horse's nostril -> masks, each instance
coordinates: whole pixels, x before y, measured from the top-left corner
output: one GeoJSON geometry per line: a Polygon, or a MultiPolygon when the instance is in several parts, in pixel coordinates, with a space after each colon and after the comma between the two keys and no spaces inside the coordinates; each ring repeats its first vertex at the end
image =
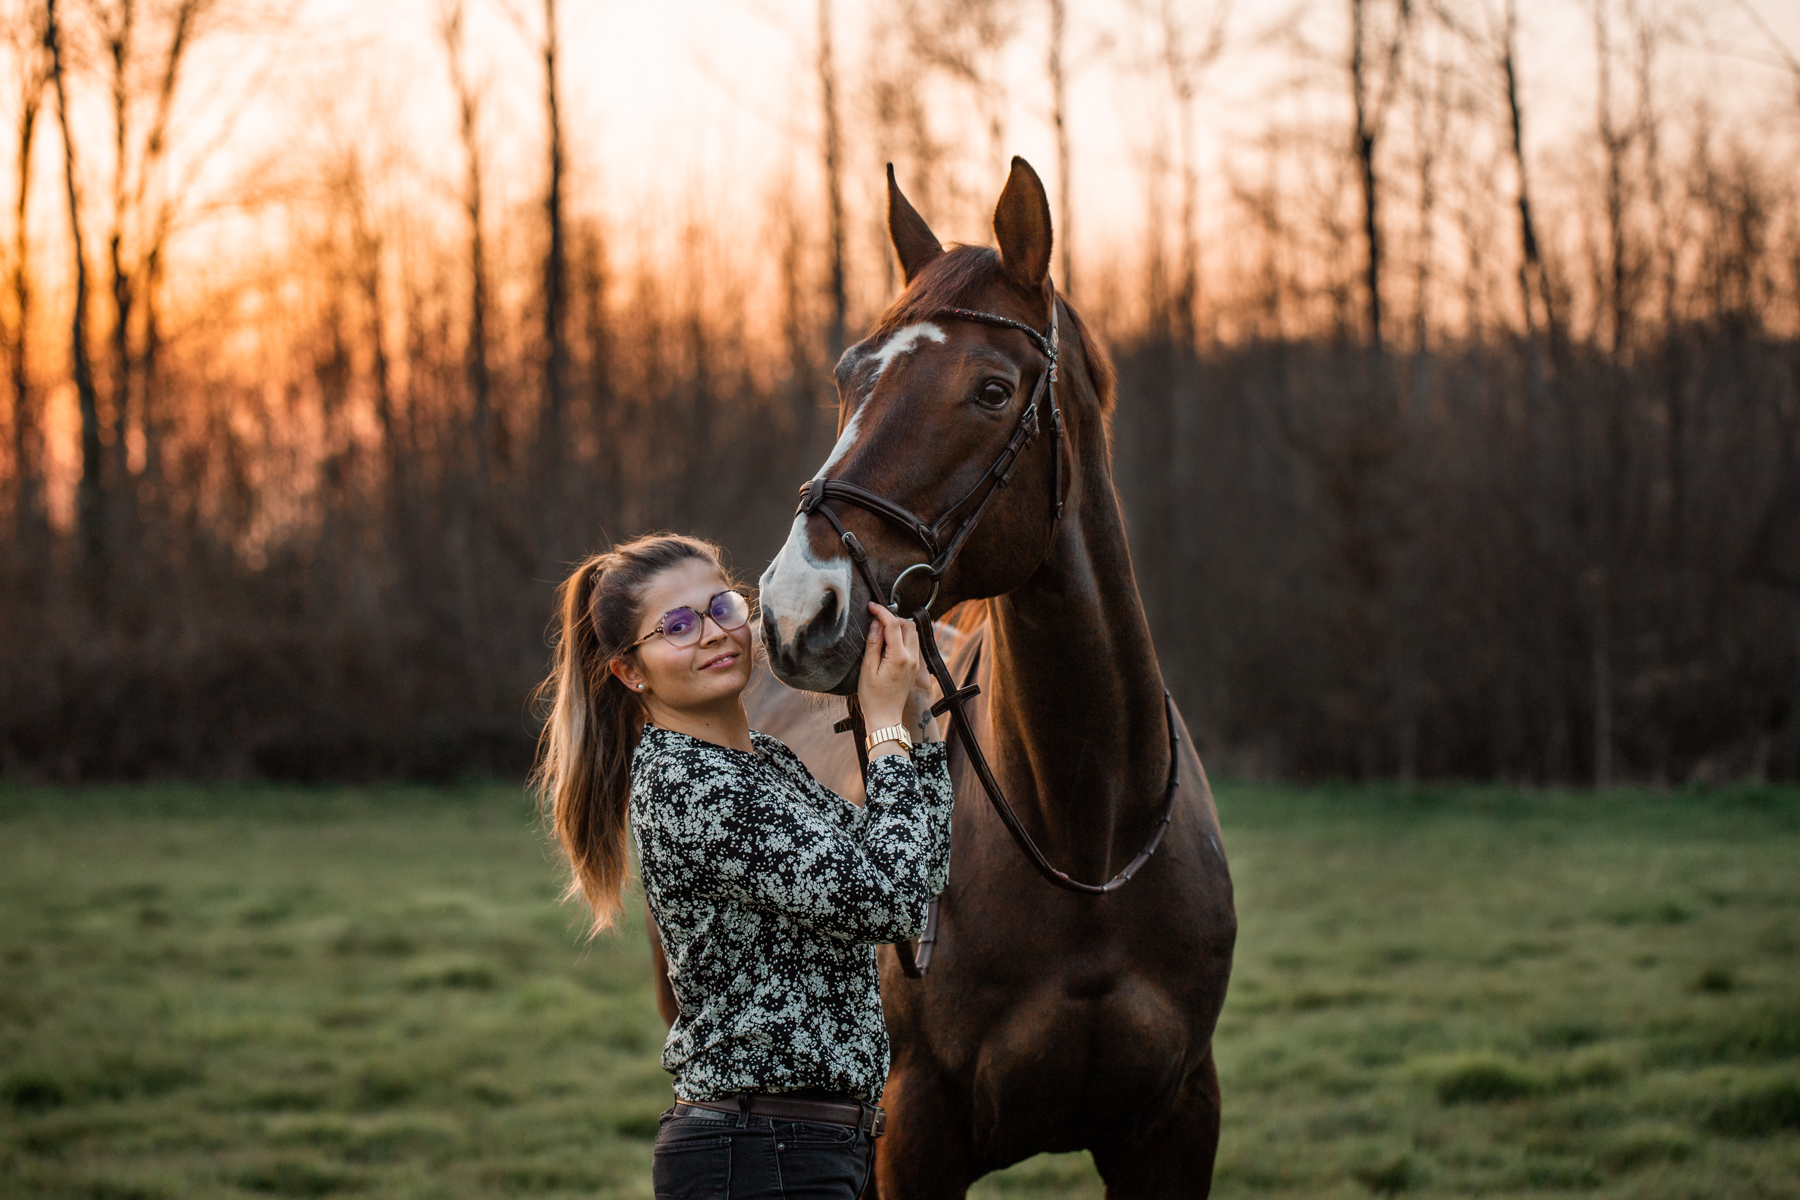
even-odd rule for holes
{"type": "Polygon", "coordinates": [[[811,624],[816,629],[822,631],[834,627],[838,619],[838,594],[835,589],[827,589],[824,599],[811,624]]]}

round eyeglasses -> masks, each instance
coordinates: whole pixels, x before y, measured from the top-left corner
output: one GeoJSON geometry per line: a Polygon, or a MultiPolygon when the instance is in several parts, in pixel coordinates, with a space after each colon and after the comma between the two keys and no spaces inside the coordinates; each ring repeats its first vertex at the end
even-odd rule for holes
{"type": "Polygon", "coordinates": [[[714,594],[700,612],[689,606],[678,607],[664,612],[657,627],[626,648],[631,649],[660,634],[672,647],[685,648],[698,644],[701,639],[705,618],[710,618],[723,631],[735,630],[743,626],[749,618],[749,602],[742,594],[733,589],[714,594]]]}

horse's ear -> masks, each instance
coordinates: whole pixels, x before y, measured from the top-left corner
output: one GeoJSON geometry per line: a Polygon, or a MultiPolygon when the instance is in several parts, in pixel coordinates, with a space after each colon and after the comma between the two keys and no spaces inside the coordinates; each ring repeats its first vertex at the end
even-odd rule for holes
{"type": "Polygon", "coordinates": [[[1048,198],[1042,183],[1035,171],[1023,158],[1014,156],[1009,177],[995,210],[994,225],[1005,271],[1013,280],[1033,292],[1041,290],[1047,277],[1051,259],[1053,236],[1048,198]]]}
{"type": "Polygon", "coordinates": [[[891,240],[903,270],[905,281],[910,284],[922,269],[933,260],[943,254],[943,248],[924,220],[903,195],[897,183],[893,166],[890,162],[887,166],[888,198],[888,221],[891,240]]]}

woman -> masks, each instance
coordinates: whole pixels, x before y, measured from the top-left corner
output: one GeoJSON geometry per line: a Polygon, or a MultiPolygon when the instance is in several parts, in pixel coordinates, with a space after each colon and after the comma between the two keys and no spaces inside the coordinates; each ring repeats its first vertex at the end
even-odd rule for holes
{"type": "Polygon", "coordinates": [[[781,741],[750,729],[741,699],[754,663],[748,606],[711,543],[665,534],[629,542],[582,564],[560,588],[561,636],[550,681],[555,700],[542,740],[538,781],[572,872],[569,894],[586,899],[596,932],[611,927],[621,910],[628,825],[636,841],[646,897],[661,936],[680,1013],[662,1050],[678,1102],[662,1116],[652,1180],[658,1200],[776,1197],[854,1200],[867,1182],[888,1060],[873,946],[918,934],[928,898],[947,883],[952,794],[913,627],[875,604],[857,691],[868,730],[867,804],[861,809],[821,786],[781,741]]]}

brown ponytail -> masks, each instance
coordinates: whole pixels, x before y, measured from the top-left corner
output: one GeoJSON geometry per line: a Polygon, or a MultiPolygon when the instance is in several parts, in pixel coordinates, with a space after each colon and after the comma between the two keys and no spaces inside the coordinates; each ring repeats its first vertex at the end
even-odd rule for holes
{"type": "Polygon", "coordinates": [[[635,638],[642,592],[654,576],[687,560],[707,561],[725,574],[720,548],[698,538],[664,534],[640,538],[583,561],[558,589],[558,631],[552,671],[537,693],[551,702],[541,738],[533,781],[553,831],[570,866],[571,877],[564,899],[582,897],[594,916],[590,936],[611,928],[620,913],[626,876],[631,763],[646,714],[639,698],[607,666],[635,638]]]}

